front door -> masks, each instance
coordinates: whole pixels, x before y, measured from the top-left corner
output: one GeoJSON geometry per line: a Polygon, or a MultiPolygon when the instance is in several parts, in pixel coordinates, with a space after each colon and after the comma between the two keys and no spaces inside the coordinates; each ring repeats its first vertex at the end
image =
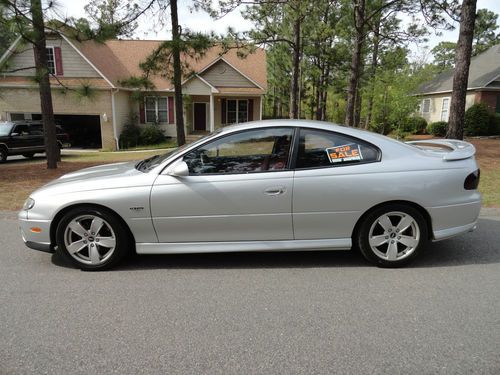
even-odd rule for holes
{"type": "Polygon", "coordinates": [[[206,131],[206,113],[207,115],[206,106],[207,108],[206,103],[194,103],[194,130],[197,130],[206,131]]]}
{"type": "Polygon", "coordinates": [[[250,130],[233,134],[211,141],[184,155],[183,160],[188,164],[190,175],[185,177],[177,177],[161,174],[156,180],[151,193],[151,207],[154,225],[160,242],[210,242],[293,240],[292,216],[291,212],[292,206],[293,172],[289,168],[289,152],[292,139],[293,128],[270,128],[263,130],[250,130]]]}

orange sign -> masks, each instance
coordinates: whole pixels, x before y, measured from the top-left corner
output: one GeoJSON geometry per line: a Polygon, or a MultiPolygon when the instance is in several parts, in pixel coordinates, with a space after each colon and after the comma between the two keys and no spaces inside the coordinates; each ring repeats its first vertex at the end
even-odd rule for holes
{"type": "Polygon", "coordinates": [[[348,145],[338,146],[326,149],[329,159],[331,163],[336,163],[348,161],[362,160],[361,151],[360,153],[359,145],[350,144],[348,145]]]}

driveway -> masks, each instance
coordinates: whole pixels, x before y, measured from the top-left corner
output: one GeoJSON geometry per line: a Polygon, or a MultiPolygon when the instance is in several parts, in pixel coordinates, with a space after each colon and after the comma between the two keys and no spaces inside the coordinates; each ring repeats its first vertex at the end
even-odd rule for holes
{"type": "Polygon", "coordinates": [[[426,253],[410,267],[402,269],[380,269],[369,266],[354,252],[268,253],[156,256],[137,256],[113,272],[87,273],[71,268],[56,256],[29,250],[21,242],[14,213],[3,213],[0,218],[0,374],[272,374],[393,373],[500,374],[500,218],[494,209],[480,219],[478,231],[431,245],[426,253]]]}

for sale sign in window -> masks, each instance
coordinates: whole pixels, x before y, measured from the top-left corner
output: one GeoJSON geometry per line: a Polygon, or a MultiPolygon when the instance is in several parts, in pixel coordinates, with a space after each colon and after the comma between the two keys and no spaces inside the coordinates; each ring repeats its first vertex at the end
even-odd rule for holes
{"type": "Polygon", "coordinates": [[[328,148],[326,150],[330,163],[334,164],[351,161],[359,161],[363,159],[359,145],[353,143],[351,144],[347,144],[339,146],[328,148]]]}

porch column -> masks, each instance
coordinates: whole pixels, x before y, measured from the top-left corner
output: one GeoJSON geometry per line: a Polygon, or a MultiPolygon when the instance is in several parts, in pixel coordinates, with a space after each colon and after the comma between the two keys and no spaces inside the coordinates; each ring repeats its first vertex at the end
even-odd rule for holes
{"type": "Polygon", "coordinates": [[[261,94],[260,99],[260,105],[259,112],[260,110],[259,115],[259,120],[262,120],[262,116],[263,104],[263,97],[261,94]]]}
{"type": "Polygon", "coordinates": [[[210,96],[210,130],[212,133],[215,129],[215,114],[214,101],[214,97],[212,93],[210,96]]]}

